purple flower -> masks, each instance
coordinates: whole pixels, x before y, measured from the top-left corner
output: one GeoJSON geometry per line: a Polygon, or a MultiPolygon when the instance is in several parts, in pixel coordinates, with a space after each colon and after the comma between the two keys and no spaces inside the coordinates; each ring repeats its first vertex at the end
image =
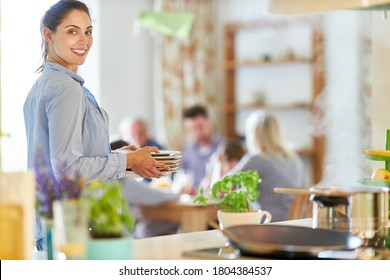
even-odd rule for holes
{"type": "Polygon", "coordinates": [[[83,177],[79,174],[72,176],[66,173],[66,163],[62,162],[56,169],[58,170],[58,180],[55,176],[49,160],[46,155],[39,150],[37,150],[34,159],[34,168],[37,186],[36,193],[37,208],[40,215],[47,218],[53,218],[53,212],[52,205],[55,200],[66,199],[75,199],[80,197],[83,184],[83,177]]]}

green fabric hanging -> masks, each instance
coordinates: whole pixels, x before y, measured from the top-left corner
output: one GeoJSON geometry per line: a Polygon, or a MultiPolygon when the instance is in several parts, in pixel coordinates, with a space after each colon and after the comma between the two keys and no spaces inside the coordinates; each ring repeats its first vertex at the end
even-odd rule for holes
{"type": "Polygon", "coordinates": [[[195,19],[195,14],[188,12],[141,12],[138,17],[138,21],[141,26],[150,30],[169,36],[181,39],[188,39],[193,23],[195,19]]]}

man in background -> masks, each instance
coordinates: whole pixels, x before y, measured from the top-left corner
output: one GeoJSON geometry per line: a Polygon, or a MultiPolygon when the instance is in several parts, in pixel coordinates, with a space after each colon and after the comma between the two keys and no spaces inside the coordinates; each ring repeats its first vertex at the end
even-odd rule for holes
{"type": "Polygon", "coordinates": [[[185,110],[183,114],[184,125],[191,138],[191,142],[186,145],[183,150],[181,162],[181,168],[187,173],[192,175],[193,179],[193,186],[183,190],[185,193],[196,194],[200,185],[201,180],[206,176],[206,165],[210,158],[217,150],[220,145],[224,143],[224,139],[214,131],[212,122],[207,111],[203,106],[196,105],[185,110]]]}
{"type": "MultiPolygon", "coordinates": [[[[128,117],[123,118],[119,125],[118,129],[120,135],[120,139],[111,142],[110,144],[111,150],[115,150],[124,147],[122,146],[134,145],[140,148],[147,146],[156,146],[160,150],[164,150],[163,146],[158,143],[150,137],[148,131],[147,126],[144,120],[140,118],[133,118],[128,116],[128,117]]],[[[153,180],[148,178],[144,178],[142,182],[149,183],[153,180]]]]}
{"type": "Polygon", "coordinates": [[[141,148],[147,146],[157,146],[160,151],[164,147],[158,143],[153,139],[149,135],[147,126],[144,120],[140,118],[125,117],[119,124],[119,129],[120,139],[115,141],[111,142],[111,149],[114,150],[122,147],[128,145],[135,145],[141,148]]]}
{"type": "MultiPolygon", "coordinates": [[[[143,238],[163,235],[176,233],[179,229],[179,225],[173,222],[161,221],[150,221],[138,215],[137,206],[141,205],[154,206],[166,202],[175,200],[179,198],[179,194],[171,192],[166,192],[156,189],[152,184],[152,180],[147,178],[142,179],[141,181],[130,177],[125,177],[119,180],[122,187],[122,193],[129,204],[136,219],[134,234],[135,238],[143,238]]],[[[144,120],[140,118],[133,118],[129,116],[122,119],[118,127],[119,135],[119,139],[110,143],[111,149],[113,150],[121,148],[128,145],[135,145],[139,147],[152,146],[157,146],[160,151],[163,147],[149,136],[147,126],[144,120]]]]}

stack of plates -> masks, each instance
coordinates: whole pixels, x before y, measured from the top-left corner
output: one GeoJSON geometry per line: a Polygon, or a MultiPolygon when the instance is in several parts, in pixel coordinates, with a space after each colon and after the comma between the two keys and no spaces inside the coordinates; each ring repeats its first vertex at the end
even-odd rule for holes
{"type": "MultiPolygon", "coordinates": [[[[163,163],[167,165],[172,169],[168,170],[161,168],[156,168],[159,170],[165,172],[165,174],[167,174],[175,172],[179,169],[180,161],[180,160],[182,156],[180,151],[164,150],[159,150],[159,153],[151,153],[152,157],[156,159],[158,161],[163,163]]],[[[130,150],[121,149],[117,149],[119,150],[113,150],[112,153],[125,153],[123,154],[134,152],[130,150]]],[[[138,175],[133,172],[129,170],[126,171],[126,176],[138,178],[140,178],[138,175]]]]}
{"type": "Polygon", "coordinates": [[[158,168],[158,170],[168,173],[172,173],[177,171],[179,169],[180,161],[180,160],[182,156],[180,151],[164,150],[160,150],[159,153],[153,153],[151,154],[156,160],[165,164],[170,167],[170,170],[166,170],[162,168],[158,168]]]}

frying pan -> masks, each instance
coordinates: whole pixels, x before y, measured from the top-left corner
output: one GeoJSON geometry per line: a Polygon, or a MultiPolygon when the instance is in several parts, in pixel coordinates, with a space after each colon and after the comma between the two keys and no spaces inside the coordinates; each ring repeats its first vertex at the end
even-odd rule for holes
{"type": "Polygon", "coordinates": [[[250,255],[268,257],[280,259],[317,259],[320,252],[327,251],[346,251],[355,249],[363,245],[363,239],[349,233],[325,229],[316,229],[303,227],[283,225],[261,224],[263,225],[247,225],[235,226],[224,229],[223,232],[228,238],[232,245],[239,249],[243,255],[250,255]]]}

